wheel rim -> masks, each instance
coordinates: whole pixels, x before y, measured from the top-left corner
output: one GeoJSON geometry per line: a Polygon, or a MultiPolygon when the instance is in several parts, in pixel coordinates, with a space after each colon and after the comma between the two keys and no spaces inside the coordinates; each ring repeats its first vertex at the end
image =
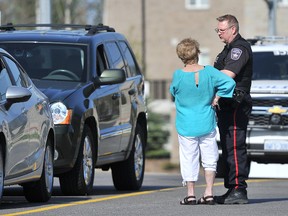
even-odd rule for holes
{"type": "Polygon", "coordinates": [[[85,183],[87,186],[90,182],[92,177],[93,168],[92,164],[93,162],[92,155],[91,142],[88,136],[86,136],[84,140],[83,153],[83,174],[85,183]]]}
{"type": "Polygon", "coordinates": [[[53,185],[53,158],[51,150],[51,147],[48,146],[46,150],[45,157],[45,167],[44,165],[45,173],[45,177],[46,187],[48,192],[51,193],[53,185]]]}
{"type": "Polygon", "coordinates": [[[136,179],[139,180],[141,179],[143,171],[144,160],[143,155],[143,148],[140,136],[141,135],[137,134],[135,142],[135,150],[134,157],[135,173],[136,179]]]}

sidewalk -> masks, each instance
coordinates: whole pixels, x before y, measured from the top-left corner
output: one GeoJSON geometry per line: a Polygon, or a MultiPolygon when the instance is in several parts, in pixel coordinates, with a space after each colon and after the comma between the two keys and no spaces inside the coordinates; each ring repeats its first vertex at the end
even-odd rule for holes
{"type": "Polygon", "coordinates": [[[179,166],[175,165],[174,166],[170,168],[167,168],[168,165],[170,167],[170,159],[146,159],[145,164],[145,172],[156,173],[180,173],[179,166]]]}

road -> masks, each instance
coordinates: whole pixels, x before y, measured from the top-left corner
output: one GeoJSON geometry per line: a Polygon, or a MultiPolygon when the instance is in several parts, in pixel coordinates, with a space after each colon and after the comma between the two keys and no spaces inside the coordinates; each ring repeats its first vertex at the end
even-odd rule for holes
{"type": "MultiPolygon", "coordinates": [[[[135,192],[119,192],[114,189],[110,172],[103,172],[97,169],[96,173],[93,194],[89,196],[62,196],[57,179],[55,177],[55,188],[51,200],[47,203],[38,204],[28,203],[22,195],[22,191],[20,187],[12,187],[5,190],[3,200],[1,206],[0,215],[24,215],[43,216],[54,215],[61,216],[67,215],[71,216],[75,215],[79,216],[86,215],[104,215],[131,216],[137,215],[141,216],[168,215],[203,215],[219,216],[234,215],[245,215],[262,216],[266,215],[281,216],[288,216],[288,183],[287,179],[250,179],[248,182],[249,204],[245,205],[220,205],[208,206],[204,205],[190,206],[183,206],[179,205],[179,201],[186,195],[186,189],[181,186],[181,176],[178,174],[165,174],[146,173],[142,189],[135,192]]],[[[225,192],[222,179],[216,179],[214,192],[216,196],[225,192]]],[[[202,174],[196,186],[196,195],[199,199],[204,190],[204,180],[202,174]]]]}

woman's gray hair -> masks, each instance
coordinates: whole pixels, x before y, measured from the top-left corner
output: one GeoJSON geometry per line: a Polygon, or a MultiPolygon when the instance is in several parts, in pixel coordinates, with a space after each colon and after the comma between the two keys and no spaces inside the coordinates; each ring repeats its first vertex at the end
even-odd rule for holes
{"type": "Polygon", "coordinates": [[[176,48],[176,52],[178,56],[182,61],[185,65],[188,64],[198,63],[200,51],[199,47],[199,43],[195,40],[191,38],[185,38],[179,43],[178,44],[176,48]]]}

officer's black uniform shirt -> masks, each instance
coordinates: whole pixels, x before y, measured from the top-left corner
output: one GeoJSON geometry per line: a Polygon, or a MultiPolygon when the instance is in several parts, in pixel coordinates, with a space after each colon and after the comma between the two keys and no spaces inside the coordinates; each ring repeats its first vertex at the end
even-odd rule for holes
{"type": "Polygon", "coordinates": [[[226,45],[220,54],[216,58],[214,65],[218,70],[229,70],[236,74],[236,76],[234,79],[236,83],[236,88],[243,90],[247,93],[250,93],[251,82],[252,76],[252,62],[253,64],[252,56],[252,52],[250,44],[238,34],[235,38],[231,43],[226,45]]]}

